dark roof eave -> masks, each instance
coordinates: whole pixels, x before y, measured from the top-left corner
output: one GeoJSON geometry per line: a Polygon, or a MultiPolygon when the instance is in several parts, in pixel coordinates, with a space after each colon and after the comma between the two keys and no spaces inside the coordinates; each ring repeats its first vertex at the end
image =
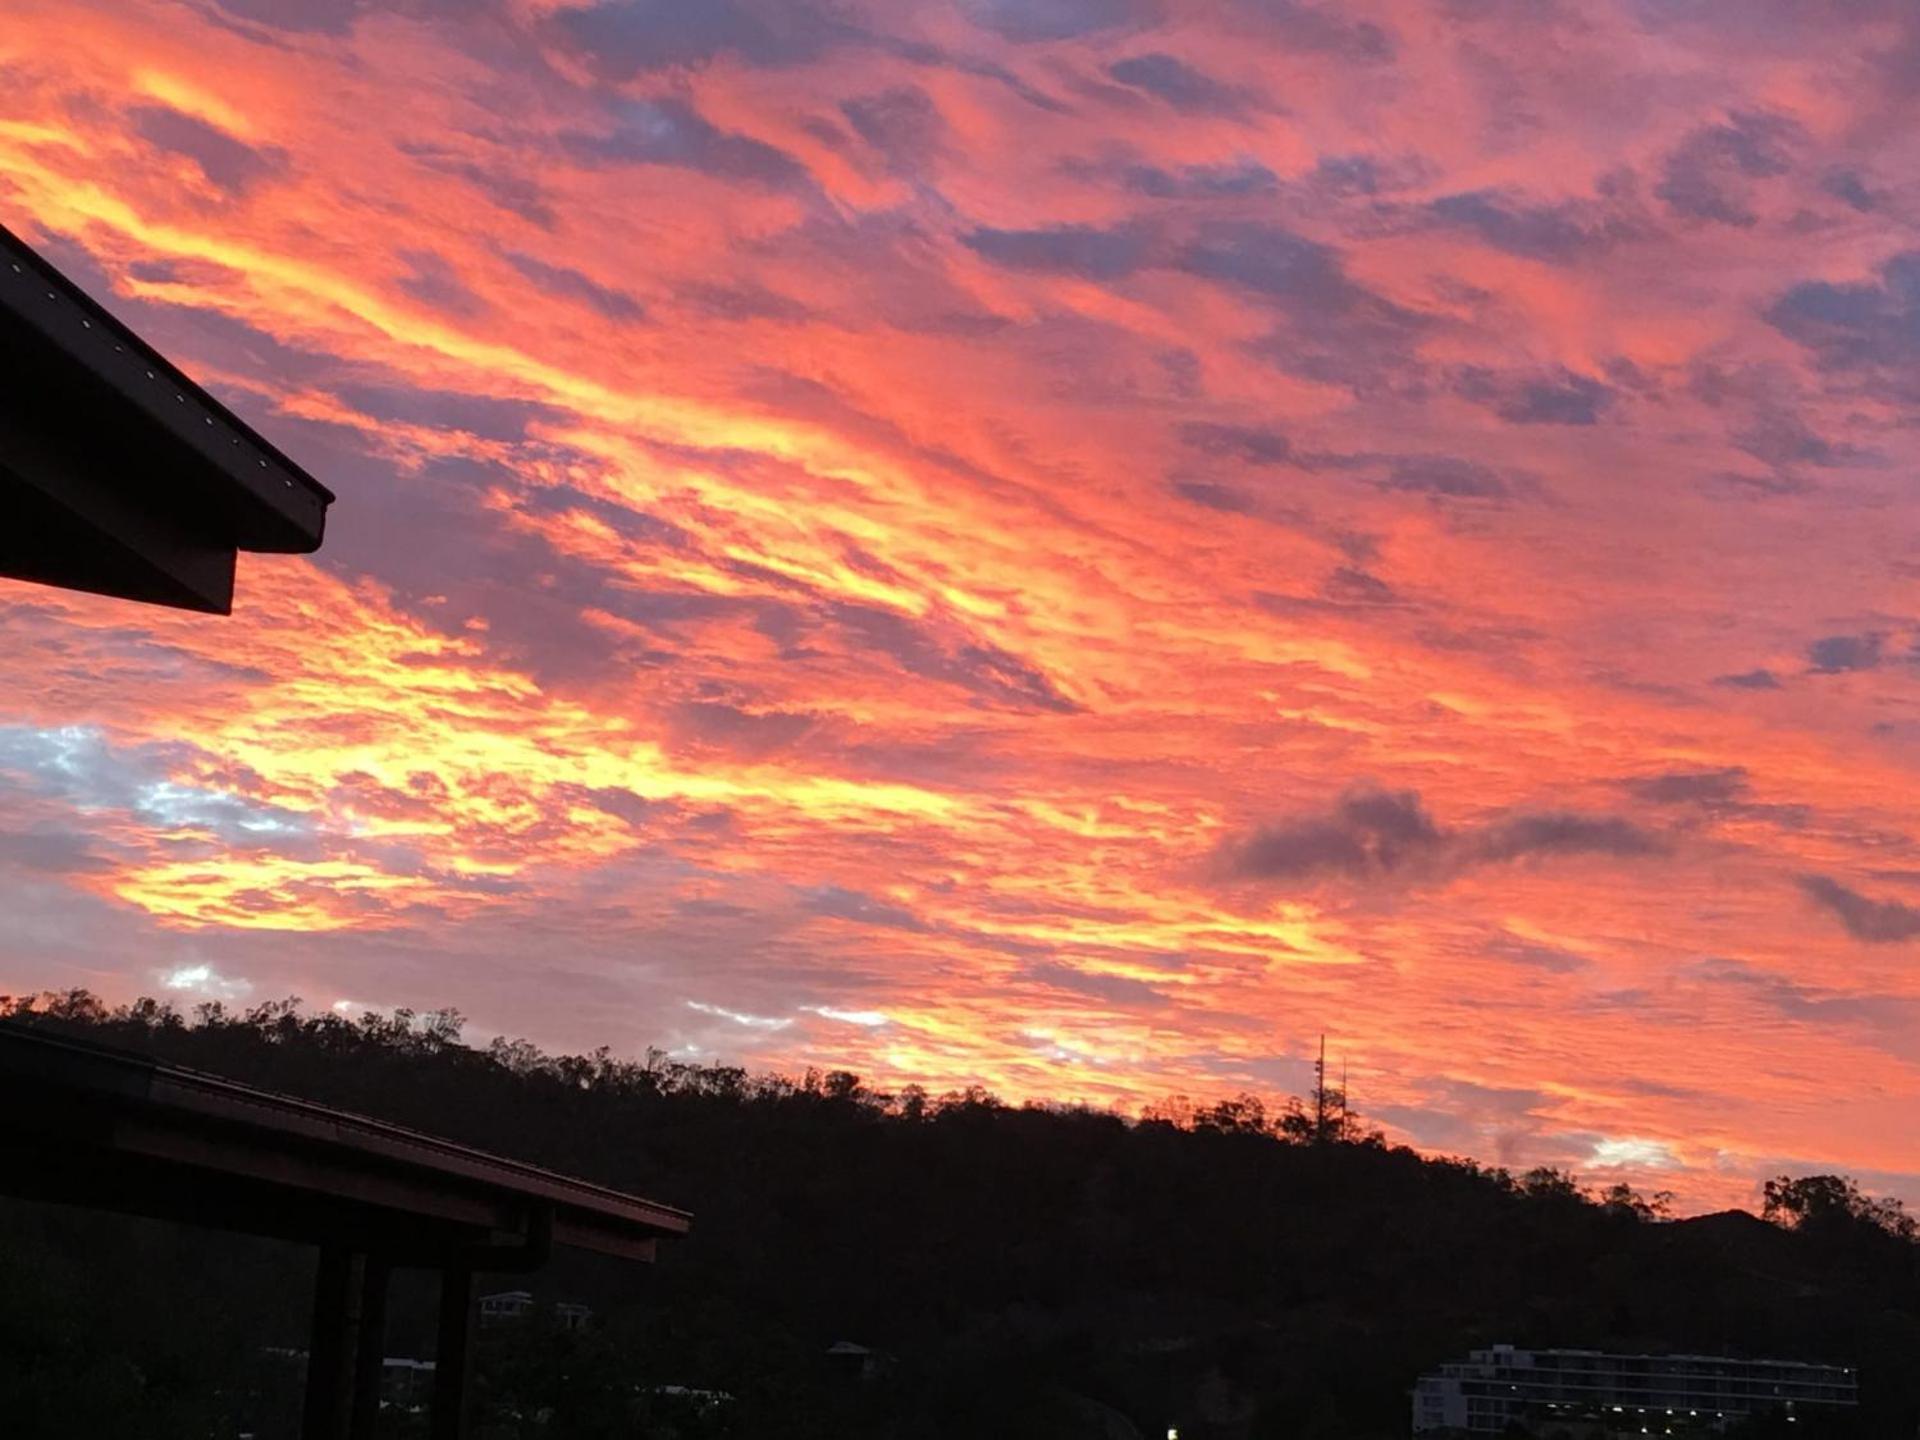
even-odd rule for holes
{"type": "Polygon", "coordinates": [[[151,420],[174,442],[222,482],[229,498],[236,548],[258,552],[309,553],[319,548],[334,494],[52,266],[5,226],[0,224],[0,305],[30,325],[49,345],[151,420]]]}
{"type": "Polygon", "coordinates": [[[655,1239],[684,1237],[691,1230],[691,1217],[682,1210],[364,1116],[257,1089],[144,1057],[14,1024],[0,1023],[0,1074],[15,1082],[35,1082],[59,1093],[162,1118],[170,1125],[241,1139],[265,1151],[294,1145],[345,1170],[373,1168],[409,1177],[413,1183],[490,1196],[513,1203],[552,1205],[557,1240],[611,1253],[645,1256],[655,1239]]]}

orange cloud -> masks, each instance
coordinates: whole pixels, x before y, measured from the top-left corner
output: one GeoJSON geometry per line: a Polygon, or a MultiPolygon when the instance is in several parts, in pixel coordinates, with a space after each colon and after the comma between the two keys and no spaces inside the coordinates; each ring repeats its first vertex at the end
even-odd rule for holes
{"type": "Polygon", "coordinates": [[[1362,1103],[1414,1144],[1655,1180],[1700,1207],[1735,1202],[1780,1166],[1846,1167],[1910,1192],[1920,1165],[1898,1122],[1920,1095],[1905,914],[1920,915],[1914,784],[1911,307],[1893,97],[1822,77],[1878,73],[1873,30],[1813,34],[1777,13],[1740,28],[1575,2],[1497,23],[1423,0],[1326,8],[1168,5],[1158,25],[1071,3],[1025,21],[989,6],[794,8],[783,26],[542,0],[460,17],[279,7],[275,16],[73,1],[19,5],[1,42],[0,209],[342,494],[325,551],[243,567],[239,614],[221,624],[15,586],[0,592],[0,782],[22,819],[0,842],[0,887],[61,943],[0,943],[0,982],[142,988],[154,963],[312,996],[445,1005],[553,1044],[661,1043],[768,1064],[845,1063],[884,1079],[1135,1106],[1166,1093],[1299,1089],[1314,1036],[1337,1034],[1362,1103]],[[140,937],[141,969],[79,959],[93,933],[140,937]],[[1821,1077],[1845,1073],[1862,1098],[1833,1124],[1821,1077]]]}

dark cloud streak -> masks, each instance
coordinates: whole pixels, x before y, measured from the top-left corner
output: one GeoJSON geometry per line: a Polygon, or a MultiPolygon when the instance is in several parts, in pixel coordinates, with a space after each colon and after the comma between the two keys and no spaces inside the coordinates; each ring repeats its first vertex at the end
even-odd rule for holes
{"type": "Polygon", "coordinates": [[[1802,890],[1816,905],[1832,914],[1855,939],[1872,944],[1897,943],[1920,937],[1920,908],[1891,900],[1876,900],[1851,889],[1827,876],[1808,874],[1799,877],[1798,882],[1802,890]]]}
{"type": "Polygon", "coordinates": [[[1357,787],[1345,793],[1329,813],[1270,824],[1222,844],[1214,856],[1216,871],[1231,879],[1270,881],[1334,876],[1354,880],[1375,880],[1402,874],[1444,878],[1465,868],[1537,858],[1584,855],[1630,858],[1655,854],[1665,848],[1662,840],[1624,818],[1557,810],[1518,812],[1467,830],[1445,830],[1428,814],[1416,792],[1357,787]]]}

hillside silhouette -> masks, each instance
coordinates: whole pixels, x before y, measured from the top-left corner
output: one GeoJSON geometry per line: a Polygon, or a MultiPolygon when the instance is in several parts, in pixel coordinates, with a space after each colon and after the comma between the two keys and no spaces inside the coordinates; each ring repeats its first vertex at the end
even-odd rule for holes
{"type": "MultiPolygon", "coordinates": [[[[1414,1376],[1479,1344],[1514,1343],[1825,1359],[1860,1366],[1862,1410],[1845,1425],[1798,1424],[1797,1433],[1912,1436],[1920,1419],[1920,1256],[1907,1215],[1837,1177],[1783,1178],[1768,1188],[1768,1211],[1665,1220],[1662,1199],[1618,1186],[1596,1195],[1556,1170],[1520,1174],[1387,1145],[1322,1095],[1272,1108],[1253,1096],[1151,1106],[1139,1121],[1077,1108],[1005,1105],[984,1091],[879,1093],[842,1070],[782,1078],[649,1056],[546,1055],[522,1041],[464,1046],[456,1014],[307,1015],[291,1000],[236,1013],[209,1004],[187,1017],[149,999],[114,1011],[79,992],[0,1003],[6,1023],[48,1027],[258,1086],[413,1126],[692,1210],[696,1232],[646,1268],[563,1254],[548,1271],[487,1286],[591,1304],[593,1324],[571,1333],[543,1318],[484,1334],[477,1393],[482,1436],[1156,1437],[1176,1426],[1184,1440],[1404,1436],[1414,1376]],[[853,1366],[826,1351],[839,1341],[878,1352],[853,1366]]],[[[60,1208],[10,1203],[0,1209],[0,1431],[10,1435],[282,1435],[291,1387],[281,1347],[302,1343],[313,1257],[297,1247],[60,1208]]],[[[402,1281],[389,1323],[388,1355],[431,1357],[431,1296],[402,1281]]],[[[384,1434],[416,1434],[395,1414],[384,1434]]]]}

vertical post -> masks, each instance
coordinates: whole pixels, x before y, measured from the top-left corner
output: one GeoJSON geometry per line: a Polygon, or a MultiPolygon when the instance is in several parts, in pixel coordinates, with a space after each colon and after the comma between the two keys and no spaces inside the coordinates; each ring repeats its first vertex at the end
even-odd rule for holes
{"type": "Polygon", "coordinates": [[[390,1266],[384,1258],[369,1256],[365,1261],[360,1289],[352,1388],[350,1433],[352,1440],[373,1440],[377,1430],[380,1395],[384,1373],[385,1325],[390,1266]]]}
{"type": "Polygon", "coordinates": [[[304,1440],[348,1440],[352,1404],[358,1294],[364,1257],[343,1246],[329,1241],[321,1247],[316,1273],[302,1433],[304,1440]]]}
{"type": "Polygon", "coordinates": [[[473,1294],[473,1272],[458,1263],[448,1265],[442,1272],[431,1434],[432,1440],[464,1440],[467,1419],[473,1294]]]}
{"type": "Polygon", "coordinates": [[[1344,1141],[1352,1139],[1354,1130],[1350,1123],[1351,1119],[1348,1095],[1348,1065],[1346,1059],[1343,1055],[1341,1084],[1339,1095],[1339,1125],[1338,1138],[1344,1141]]]}
{"type": "Polygon", "coordinates": [[[1314,1067],[1315,1081],[1313,1093],[1314,1109],[1314,1139],[1316,1143],[1325,1143],[1329,1137],[1329,1100],[1325,1078],[1325,1034],[1320,1035],[1319,1055],[1314,1067]]]}

